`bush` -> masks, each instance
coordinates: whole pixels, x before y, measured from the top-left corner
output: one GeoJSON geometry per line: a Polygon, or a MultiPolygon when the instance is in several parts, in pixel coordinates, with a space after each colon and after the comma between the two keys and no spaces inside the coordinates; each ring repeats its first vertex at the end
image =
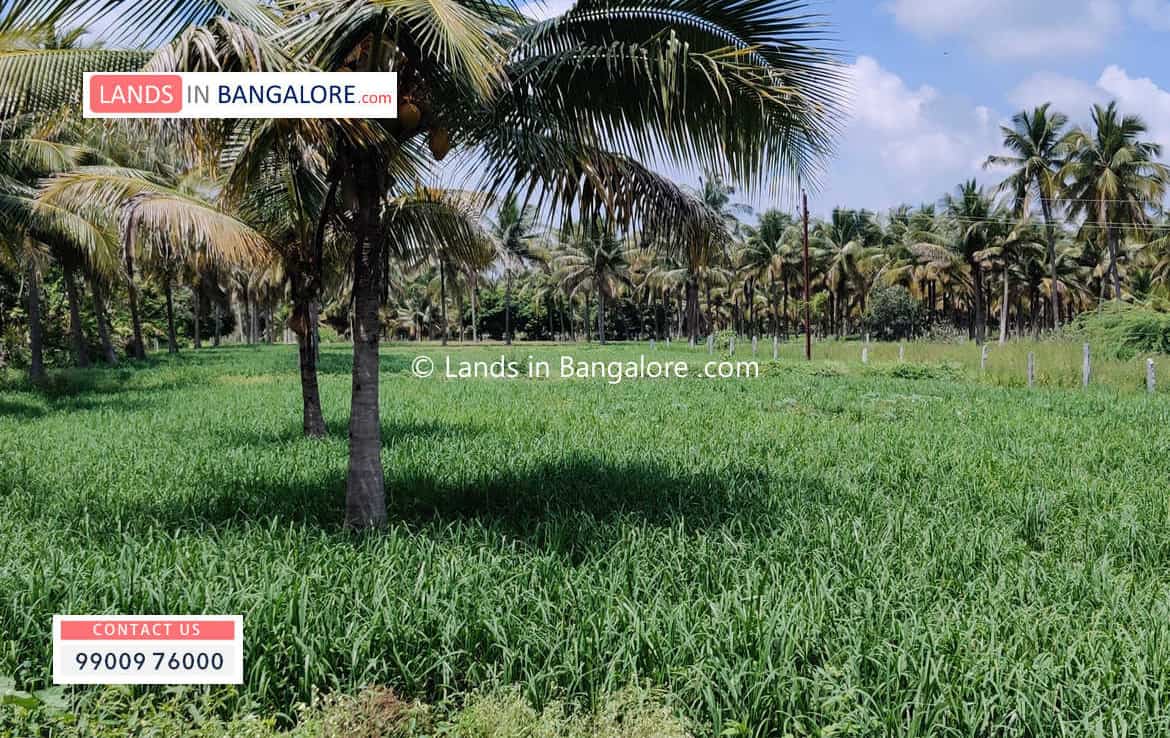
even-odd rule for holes
{"type": "Polygon", "coordinates": [[[907,289],[901,286],[878,287],[871,292],[867,309],[863,320],[866,331],[878,340],[896,340],[911,337],[924,325],[924,312],[919,302],[912,297],[907,289]]]}
{"type": "Polygon", "coordinates": [[[1147,306],[1138,306],[1113,303],[1106,305],[1096,312],[1084,314],[1078,318],[1075,329],[1082,337],[1104,355],[1124,360],[1128,360],[1140,354],[1151,353],[1170,354],[1170,313],[1159,311],[1147,306]]]}

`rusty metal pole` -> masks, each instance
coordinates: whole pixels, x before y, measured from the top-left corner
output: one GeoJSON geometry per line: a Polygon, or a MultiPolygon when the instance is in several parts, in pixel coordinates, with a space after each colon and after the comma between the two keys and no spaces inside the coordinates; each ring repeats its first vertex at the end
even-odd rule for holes
{"type": "Polygon", "coordinates": [[[803,289],[804,301],[805,355],[807,361],[811,361],[812,355],[811,328],[810,281],[809,252],[809,219],[807,193],[802,191],[803,248],[803,289]]]}

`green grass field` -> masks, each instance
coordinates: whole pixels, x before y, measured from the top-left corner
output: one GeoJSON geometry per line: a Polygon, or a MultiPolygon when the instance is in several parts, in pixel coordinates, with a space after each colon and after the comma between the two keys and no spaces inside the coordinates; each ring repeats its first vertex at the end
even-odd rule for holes
{"type": "MultiPolygon", "coordinates": [[[[246,627],[246,685],[238,694],[213,690],[220,710],[286,714],[318,688],[352,693],[372,684],[436,704],[456,704],[471,690],[511,684],[537,709],[554,700],[593,707],[634,682],[663,690],[667,705],[700,735],[973,736],[1167,735],[1170,720],[1170,395],[1139,392],[1143,377],[1080,389],[999,387],[969,363],[951,367],[942,348],[899,366],[882,346],[868,368],[848,356],[861,345],[845,344],[833,361],[807,367],[788,356],[757,379],[640,381],[416,379],[408,369],[419,348],[405,344],[383,350],[383,450],[392,519],[387,531],[356,538],[342,531],[349,379],[348,346],[325,346],[320,370],[329,441],[302,440],[294,347],[230,347],[156,361],[150,367],[58,375],[44,390],[6,384],[0,397],[0,670],[28,690],[45,686],[50,676],[52,613],[243,613],[246,627]]],[[[449,348],[456,358],[630,358],[640,347],[449,348]]],[[[695,357],[677,344],[662,355],[695,357]]],[[[424,346],[438,360],[449,350],[424,346]]]]}

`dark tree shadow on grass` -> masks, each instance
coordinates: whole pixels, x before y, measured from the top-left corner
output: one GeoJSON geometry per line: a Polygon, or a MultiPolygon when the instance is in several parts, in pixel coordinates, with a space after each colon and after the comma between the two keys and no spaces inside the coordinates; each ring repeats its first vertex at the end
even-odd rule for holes
{"type": "MultiPolygon", "coordinates": [[[[775,480],[759,467],[733,466],[719,474],[693,473],[646,461],[616,462],[574,453],[562,459],[488,472],[454,484],[426,471],[402,474],[386,469],[391,526],[404,525],[418,535],[448,539],[454,530],[470,528],[491,545],[512,546],[559,556],[576,565],[593,558],[619,542],[630,528],[679,529],[687,533],[730,531],[739,539],[767,536],[790,507],[839,504],[818,480],[775,480]]],[[[196,489],[159,498],[145,495],[128,500],[73,499],[64,517],[106,521],[108,535],[116,541],[127,528],[146,527],[196,532],[240,530],[277,521],[313,527],[342,536],[346,468],[342,456],[336,464],[291,481],[246,477],[224,467],[196,489]]],[[[419,429],[404,428],[394,431],[414,436],[419,429]]]]}

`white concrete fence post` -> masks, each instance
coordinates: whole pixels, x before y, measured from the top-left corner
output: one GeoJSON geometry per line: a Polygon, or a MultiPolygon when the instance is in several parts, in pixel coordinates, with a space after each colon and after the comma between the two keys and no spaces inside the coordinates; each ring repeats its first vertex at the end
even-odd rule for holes
{"type": "Polygon", "coordinates": [[[752,340],[752,354],[754,358],[758,353],[758,337],[753,335],[752,340]]]}
{"type": "Polygon", "coordinates": [[[714,350],[714,338],[712,334],[707,337],[707,349],[709,354],[713,354],[714,350]]]}
{"type": "Polygon", "coordinates": [[[1153,394],[1156,388],[1155,365],[1155,361],[1151,358],[1147,359],[1146,370],[1146,384],[1148,393],[1153,394]]]}
{"type": "Polygon", "coordinates": [[[904,362],[905,355],[904,344],[899,344],[899,356],[898,358],[899,362],[904,362]]]}
{"type": "Polygon", "coordinates": [[[772,357],[773,361],[778,360],[779,346],[778,337],[774,335],[773,339],[772,352],[772,357]]]}
{"type": "Polygon", "coordinates": [[[981,371],[985,371],[989,353],[989,345],[983,344],[981,351],[981,361],[980,365],[981,371]]]}
{"type": "Polygon", "coordinates": [[[1085,389],[1089,386],[1091,377],[1091,353],[1089,343],[1084,343],[1083,348],[1082,384],[1085,389]]]}
{"type": "Polygon", "coordinates": [[[869,356],[869,350],[868,346],[863,347],[862,354],[862,364],[868,364],[869,356]]]}

